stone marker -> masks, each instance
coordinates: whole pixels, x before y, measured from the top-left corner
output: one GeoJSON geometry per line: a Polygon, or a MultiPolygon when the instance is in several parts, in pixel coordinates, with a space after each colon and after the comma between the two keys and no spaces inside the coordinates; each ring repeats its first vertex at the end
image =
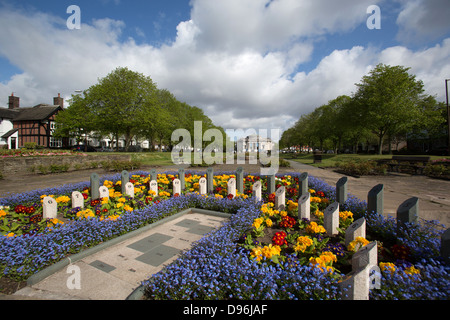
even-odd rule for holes
{"type": "Polygon", "coordinates": [[[207,192],[210,193],[214,191],[213,178],[214,180],[214,173],[212,168],[207,168],[206,172],[207,176],[207,192]]]}
{"type": "Polygon", "coordinates": [[[237,190],[241,195],[244,191],[243,184],[243,169],[242,167],[238,167],[236,171],[236,186],[237,190]]]}
{"type": "Polygon", "coordinates": [[[342,300],[369,300],[369,291],[370,285],[369,280],[371,267],[368,264],[367,266],[358,270],[350,272],[339,284],[343,293],[342,296],[342,300]]]}
{"type": "Polygon", "coordinates": [[[280,211],[284,211],[286,210],[285,199],[285,188],[286,187],[282,186],[278,188],[275,193],[275,209],[280,211]]]}
{"type": "Polygon", "coordinates": [[[299,197],[308,193],[309,195],[308,188],[308,173],[305,172],[301,174],[299,178],[299,197]]]}
{"type": "Polygon", "coordinates": [[[360,249],[352,256],[352,270],[339,285],[347,290],[343,292],[343,300],[369,300],[369,291],[373,284],[371,280],[371,274],[373,271],[378,272],[375,276],[378,280],[375,284],[375,288],[379,288],[379,272],[377,257],[377,242],[373,241],[360,249]]]}
{"type": "Polygon", "coordinates": [[[128,181],[125,185],[125,194],[130,197],[133,198],[134,198],[134,187],[133,183],[129,182],[128,181]]]}
{"type": "Polygon", "coordinates": [[[57,204],[56,200],[51,197],[44,197],[43,202],[43,219],[52,219],[57,217],[57,204]]]}
{"type": "Polygon", "coordinates": [[[207,193],[207,181],[205,177],[201,177],[199,180],[199,193],[202,195],[207,193]]]}
{"type": "Polygon", "coordinates": [[[261,201],[262,195],[261,186],[261,182],[259,179],[257,182],[253,184],[252,189],[252,194],[255,200],[255,203],[261,201]]]}
{"type": "Polygon", "coordinates": [[[151,182],[153,180],[157,181],[157,173],[155,169],[151,169],[150,172],[150,178],[151,182]]]}
{"type": "Polygon", "coordinates": [[[124,170],[121,173],[121,190],[122,194],[126,194],[126,183],[130,181],[129,180],[130,176],[128,171],[124,170]]]}
{"type": "Polygon", "coordinates": [[[448,228],[441,236],[441,248],[440,250],[441,256],[443,259],[445,263],[450,264],[450,228],[448,228]]]}
{"type": "Polygon", "coordinates": [[[181,195],[181,181],[178,179],[174,179],[173,182],[173,195],[177,194],[180,195],[181,195]]]}
{"type": "Polygon", "coordinates": [[[185,169],[181,168],[179,169],[178,170],[178,178],[180,181],[181,190],[185,190],[185,169]]]}
{"type": "Polygon", "coordinates": [[[227,193],[228,195],[231,194],[233,195],[233,199],[236,195],[236,182],[235,178],[230,178],[227,183],[227,193]]]}
{"type": "Polygon", "coordinates": [[[90,186],[91,200],[94,200],[99,198],[99,189],[100,185],[99,181],[99,177],[97,173],[92,173],[90,177],[90,186]]]}
{"type": "Polygon", "coordinates": [[[339,226],[339,204],[338,202],[334,202],[325,209],[324,214],[324,228],[325,228],[328,235],[335,235],[339,234],[337,229],[339,226]]]}
{"type": "Polygon", "coordinates": [[[158,196],[158,185],[156,180],[151,180],[149,184],[150,191],[151,190],[155,192],[155,194],[154,196],[158,196]]]}
{"type": "Polygon", "coordinates": [[[308,192],[305,194],[304,194],[299,198],[298,203],[298,218],[301,219],[305,218],[306,219],[310,220],[310,193],[308,192]]]}
{"type": "Polygon", "coordinates": [[[365,238],[366,236],[366,221],[364,217],[362,217],[353,222],[346,230],[345,233],[345,246],[347,247],[350,243],[352,241],[356,239],[356,237],[361,237],[365,238]]]}
{"type": "Polygon", "coordinates": [[[100,186],[99,189],[99,198],[105,198],[105,197],[109,198],[109,191],[107,187],[105,186],[100,186]]]}
{"type": "Polygon", "coordinates": [[[347,183],[348,179],[347,177],[343,177],[339,179],[336,184],[336,201],[341,205],[342,205],[346,202],[347,198],[347,183]]]}
{"type": "Polygon", "coordinates": [[[367,265],[371,267],[373,266],[377,266],[377,260],[378,256],[377,251],[377,241],[373,241],[359,249],[352,257],[352,270],[357,270],[363,268],[367,265]]]}
{"type": "Polygon", "coordinates": [[[270,195],[271,194],[275,192],[275,175],[268,175],[267,178],[267,189],[270,195]]]}
{"type": "Polygon", "coordinates": [[[71,195],[72,203],[72,208],[74,208],[79,207],[83,209],[84,207],[84,198],[81,192],[77,191],[73,191],[75,192],[72,192],[72,197],[71,195]]]}
{"type": "Polygon", "coordinates": [[[416,197],[412,197],[403,202],[398,208],[397,211],[397,219],[398,225],[399,225],[407,223],[416,223],[419,215],[419,199],[416,197]]]}
{"type": "Polygon", "coordinates": [[[368,194],[368,198],[367,203],[368,212],[375,212],[380,214],[381,215],[383,214],[384,206],[383,202],[383,197],[384,185],[382,184],[378,184],[371,189],[368,194]]]}

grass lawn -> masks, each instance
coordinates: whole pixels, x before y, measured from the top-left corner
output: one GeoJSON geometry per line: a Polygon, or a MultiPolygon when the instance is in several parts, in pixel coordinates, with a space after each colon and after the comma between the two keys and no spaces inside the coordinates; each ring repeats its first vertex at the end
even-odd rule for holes
{"type": "MultiPolygon", "coordinates": [[[[291,153],[289,154],[281,154],[280,157],[289,160],[293,160],[305,164],[311,165],[317,167],[336,167],[336,162],[341,161],[362,161],[384,159],[391,159],[393,155],[361,154],[322,154],[322,163],[313,163],[313,154],[295,154],[291,153]]],[[[433,160],[445,158],[450,158],[450,157],[440,156],[430,156],[430,159],[433,160]]],[[[429,156],[427,155],[413,155],[416,156],[429,156]]]]}

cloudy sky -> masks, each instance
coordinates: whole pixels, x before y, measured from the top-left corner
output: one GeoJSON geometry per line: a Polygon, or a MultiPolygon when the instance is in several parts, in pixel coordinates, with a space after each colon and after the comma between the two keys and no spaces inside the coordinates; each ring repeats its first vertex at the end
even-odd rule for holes
{"type": "Polygon", "coordinates": [[[423,82],[427,93],[435,96],[440,102],[445,100],[445,79],[450,77],[450,8],[447,0],[400,0],[392,1],[364,0],[160,0],[58,0],[48,1],[24,0],[18,1],[0,0],[0,106],[6,107],[11,92],[20,97],[22,106],[53,102],[52,98],[59,93],[67,100],[76,90],[88,88],[117,67],[126,67],[151,77],[159,87],[168,89],[180,100],[201,108],[216,124],[226,129],[287,129],[302,115],[343,94],[351,95],[356,89],[354,85],[378,63],[407,66],[423,82]],[[66,22],[73,12],[67,13],[67,8],[74,3],[81,11],[81,29],[69,29],[66,22]],[[368,29],[367,22],[373,13],[366,10],[371,4],[380,7],[381,29],[368,29]]]}

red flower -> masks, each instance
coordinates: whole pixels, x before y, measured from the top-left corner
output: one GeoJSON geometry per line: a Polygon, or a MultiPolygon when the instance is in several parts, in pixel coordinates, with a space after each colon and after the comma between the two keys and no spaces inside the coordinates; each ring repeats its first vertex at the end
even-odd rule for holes
{"type": "Polygon", "coordinates": [[[282,232],[277,232],[272,239],[273,244],[281,246],[286,244],[287,246],[287,242],[286,238],[287,234],[285,232],[281,231],[282,232]]]}
{"type": "Polygon", "coordinates": [[[228,194],[227,197],[229,199],[233,199],[234,195],[233,197],[233,194],[228,194]]]}
{"type": "Polygon", "coordinates": [[[289,216],[284,216],[282,219],[281,223],[280,221],[280,226],[284,228],[291,228],[295,225],[296,221],[295,219],[289,216]]]}
{"type": "Polygon", "coordinates": [[[85,193],[82,193],[84,199],[85,201],[88,197],[89,196],[85,193]]]}
{"type": "Polygon", "coordinates": [[[315,193],[316,196],[324,198],[322,197],[325,197],[325,194],[321,191],[319,191],[315,193]]]}
{"type": "Polygon", "coordinates": [[[179,193],[176,193],[172,196],[176,197],[179,197],[179,193]]]}
{"type": "Polygon", "coordinates": [[[391,250],[393,254],[397,259],[404,260],[408,260],[409,255],[410,253],[410,249],[407,247],[403,245],[398,245],[396,244],[392,246],[391,250]]]}

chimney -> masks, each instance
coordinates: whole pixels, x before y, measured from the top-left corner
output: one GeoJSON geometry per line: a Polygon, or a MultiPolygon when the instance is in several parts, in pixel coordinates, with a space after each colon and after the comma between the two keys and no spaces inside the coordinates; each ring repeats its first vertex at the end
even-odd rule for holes
{"type": "Polygon", "coordinates": [[[58,97],[54,97],[53,102],[54,100],[53,104],[56,105],[58,105],[62,107],[60,108],[64,108],[64,100],[61,96],[60,98],[60,93],[58,93],[58,97]]]}
{"type": "Polygon", "coordinates": [[[10,97],[9,95],[9,99],[8,108],[10,109],[14,109],[19,108],[19,97],[15,97],[13,92],[10,97]]]}

